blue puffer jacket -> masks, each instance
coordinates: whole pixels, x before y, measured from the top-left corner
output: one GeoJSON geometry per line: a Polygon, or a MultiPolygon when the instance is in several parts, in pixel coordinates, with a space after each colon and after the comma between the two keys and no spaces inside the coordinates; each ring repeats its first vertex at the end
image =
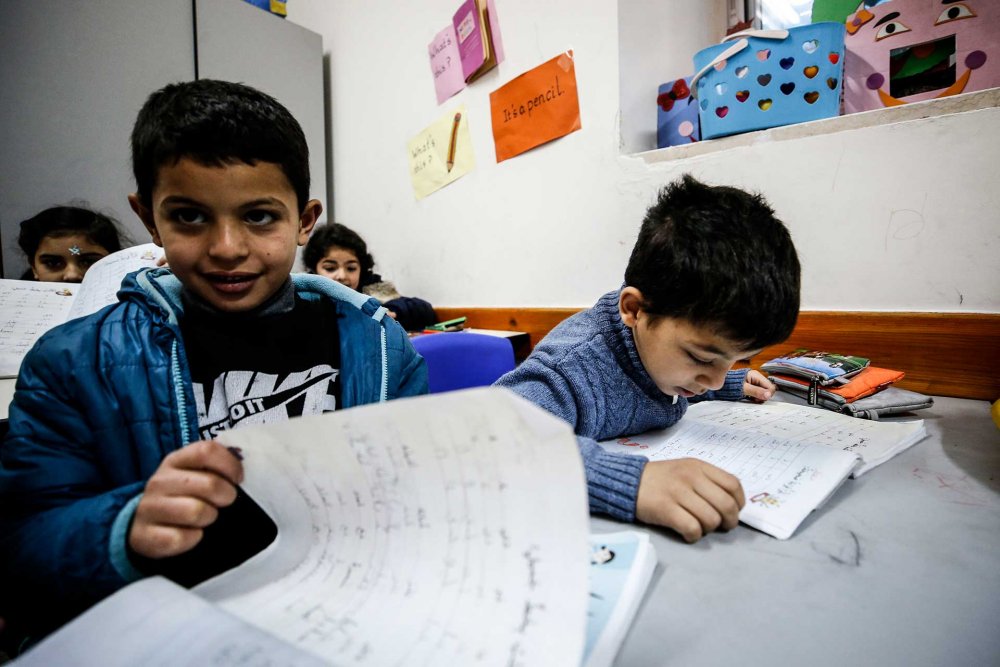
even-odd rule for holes
{"type": "MultiPolygon", "coordinates": [[[[65,620],[139,576],[126,557],[126,535],[138,495],[165,455],[198,438],[197,413],[177,317],[182,316],[179,281],[166,269],[149,269],[127,276],[118,295],[120,303],[55,328],[40,339],[23,362],[9,416],[10,429],[0,452],[0,614],[37,630],[65,620]]],[[[374,300],[326,278],[310,275],[293,275],[296,292],[303,299],[332,299],[338,309],[341,371],[341,406],[345,408],[427,392],[427,368],[403,331],[374,300]]]]}

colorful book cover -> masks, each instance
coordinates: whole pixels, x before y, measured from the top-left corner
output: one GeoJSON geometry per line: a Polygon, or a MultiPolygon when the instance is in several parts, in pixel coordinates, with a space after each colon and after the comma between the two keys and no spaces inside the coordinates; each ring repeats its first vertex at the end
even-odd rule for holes
{"type": "Polygon", "coordinates": [[[487,53],[483,40],[483,31],[481,25],[481,17],[476,0],[465,0],[453,17],[453,22],[458,43],[458,48],[462,66],[463,76],[466,80],[480,68],[486,59],[487,53]]]}
{"type": "Polygon", "coordinates": [[[835,382],[842,383],[868,366],[871,361],[867,358],[843,355],[821,351],[800,349],[790,354],[770,360],[761,366],[762,370],[770,373],[789,374],[817,380],[823,385],[835,382]]]}

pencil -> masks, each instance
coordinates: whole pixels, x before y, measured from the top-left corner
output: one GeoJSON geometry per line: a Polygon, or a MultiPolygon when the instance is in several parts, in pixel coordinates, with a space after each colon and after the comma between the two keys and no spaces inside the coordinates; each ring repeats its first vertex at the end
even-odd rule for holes
{"type": "Polygon", "coordinates": [[[452,128],[448,154],[447,163],[447,171],[450,172],[454,165],[456,144],[457,140],[457,133],[461,117],[461,113],[457,112],[454,117],[454,120],[452,128]]]}

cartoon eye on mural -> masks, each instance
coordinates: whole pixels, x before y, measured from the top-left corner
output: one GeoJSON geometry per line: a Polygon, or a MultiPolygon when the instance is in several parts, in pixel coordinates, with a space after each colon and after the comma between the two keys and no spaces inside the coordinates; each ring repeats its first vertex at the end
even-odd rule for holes
{"type": "Polygon", "coordinates": [[[904,104],[1000,86],[1000,68],[997,51],[1000,47],[1000,4],[995,0],[892,0],[872,7],[861,3],[855,13],[847,17],[844,112],[850,113],[904,104]]]}

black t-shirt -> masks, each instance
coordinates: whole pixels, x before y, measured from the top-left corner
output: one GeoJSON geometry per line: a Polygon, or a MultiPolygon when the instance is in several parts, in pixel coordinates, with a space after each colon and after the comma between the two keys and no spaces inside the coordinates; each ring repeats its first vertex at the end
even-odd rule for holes
{"type": "Polygon", "coordinates": [[[195,395],[201,439],[211,439],[223,430],[251,424],[273,423],[304,415],[333,411],[340,403],[339,340],[335,305],[325,300],[309,302],[295,297],[294,306],[289,312],[261,315],[219,314],[196,306],[187,308],[181,327],[195,395]]]}
{"type": "MultiPolygon", "coordinates": [[[[272,423],[307,414],[316,414],[337,409],[340,403],[339,342],[336,306],[327,300],[306,301],[294,296],[289,283],[278,297],[251,314],[220,314],[186,298],[181,328],[198,408],[200,439],[210,439],[221,430],[252,424],[272,423]]],[[[149,559],[130,552],[130,559],[145,574],[161,574],[182,585],[190,587],[242,563],[274,541],[278,528],[260,507],[240,488],[235,503],[221,509],[215,522],[205,530],[203,538],[190,552],[164,559],[149,559]]]]}

